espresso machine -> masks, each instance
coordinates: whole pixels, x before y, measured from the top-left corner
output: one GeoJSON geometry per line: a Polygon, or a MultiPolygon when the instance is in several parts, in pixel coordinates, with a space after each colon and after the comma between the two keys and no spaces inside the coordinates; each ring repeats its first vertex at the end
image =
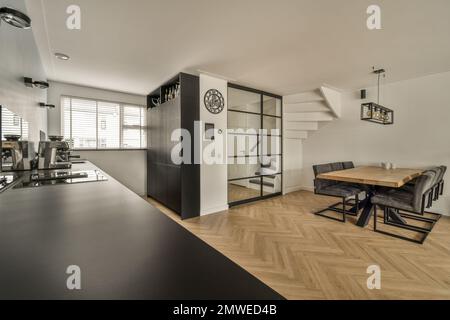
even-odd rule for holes
{"type": "Polygon", "coordinates": [[[33,142],[25,141],[19,141],[21,137],[20,135],[3,135],[6,141],[2,141],[1,153],[2,161],[2,171],[17,171],[30,170],[34,169],[36,161],[36,155],[33,142]]]}
{"type": "Polygon", "coordinates": [[[70,158],[75,157],[70,155],[70,146],[68,142],[62,141],[64,137],[58,136],[49,136],[50,141],[41,141],[39,144],[39,149],[38,154],[39,158],[38,163],[38,169],[42,170],[55,169],[69,169],[72,167],[72,163],[70,162],[70,158]]]}

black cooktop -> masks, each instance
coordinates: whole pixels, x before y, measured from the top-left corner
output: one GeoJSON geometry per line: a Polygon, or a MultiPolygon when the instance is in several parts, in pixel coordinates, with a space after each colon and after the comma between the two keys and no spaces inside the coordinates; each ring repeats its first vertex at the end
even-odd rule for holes
{"type": "Polygon", "coordinates": [[[52,185],[71,184],[94,182],[106,181],[108,180],[104,174],[98,170],[74,171],[76,170],[54,170],[52,171],[48,171],[35,173],[31,173],[30,175],[23,177],[21,181],[17,183],[14,187],[14,189],[37,187],[52,185]]]}

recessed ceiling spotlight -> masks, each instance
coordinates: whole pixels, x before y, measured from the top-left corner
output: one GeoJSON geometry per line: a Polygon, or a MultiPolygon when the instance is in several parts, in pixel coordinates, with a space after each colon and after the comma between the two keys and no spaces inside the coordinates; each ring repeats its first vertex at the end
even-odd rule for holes
{"type": "Polygon", "coordinates": [[[0,19],[9,24],[15,27],[23,29],[27,29],[31,28],[31,19],[25,14],[17,10],[10,8],[6,7],[2,7],[1,9],[0,7],[0,19]]]}
{"type": "Polygon", "coordinates": [[[71,58],[67,55],[62,53],[55,53],[55,55],[54,53],[55,57],[61,60],[62,60],[66,61],[70,59],[71,58]]]}

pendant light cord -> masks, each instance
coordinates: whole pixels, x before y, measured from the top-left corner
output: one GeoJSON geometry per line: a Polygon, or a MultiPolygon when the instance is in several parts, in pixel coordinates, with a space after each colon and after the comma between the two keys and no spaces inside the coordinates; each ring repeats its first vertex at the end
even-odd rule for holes
{"type": "Polygon", "coordinates": [[[379,99],[380,101],[380,73],[378,73],[378,87],[377,100],[377,104],[381,103],[380,102],[379,99]]]}

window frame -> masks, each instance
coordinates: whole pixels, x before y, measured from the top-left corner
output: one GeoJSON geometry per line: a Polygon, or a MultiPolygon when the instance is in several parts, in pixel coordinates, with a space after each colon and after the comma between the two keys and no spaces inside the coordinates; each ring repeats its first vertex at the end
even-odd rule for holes
{"type": "Polygon", "coordinates": [[[147,109],[145,105],[140,105],[132,103],[128,103],[117,101],[76,96],[64,94],[60,96],[60,111],[61,135],[64,136],[65,128],[65,120],[64,99],[70,99],[70,136],[72,139],[72,99],[86,100],[87,101],[95,102],[96,108],[96,148],[74,148],[71,150],[78,151],[139,151],[148,149],[148,138],[144,146],[142,146],[142,139],[140,148],[126,148],[122,147],[123,143],[123,137],[124,127],[124,107],[135,107],[143,109],[143,112],[140,119],[142,122],[142,115],[144,118],[144,126],[140,126],[146,136],[148,132],[148,128],[146,124],[147,120],[147,115],[146,113],[147,109]],[[99,129],[98,104],[104,102],[102,103],[118,104],[120,113],[119,116],[119,148],[99,148],[99,129]]]}

